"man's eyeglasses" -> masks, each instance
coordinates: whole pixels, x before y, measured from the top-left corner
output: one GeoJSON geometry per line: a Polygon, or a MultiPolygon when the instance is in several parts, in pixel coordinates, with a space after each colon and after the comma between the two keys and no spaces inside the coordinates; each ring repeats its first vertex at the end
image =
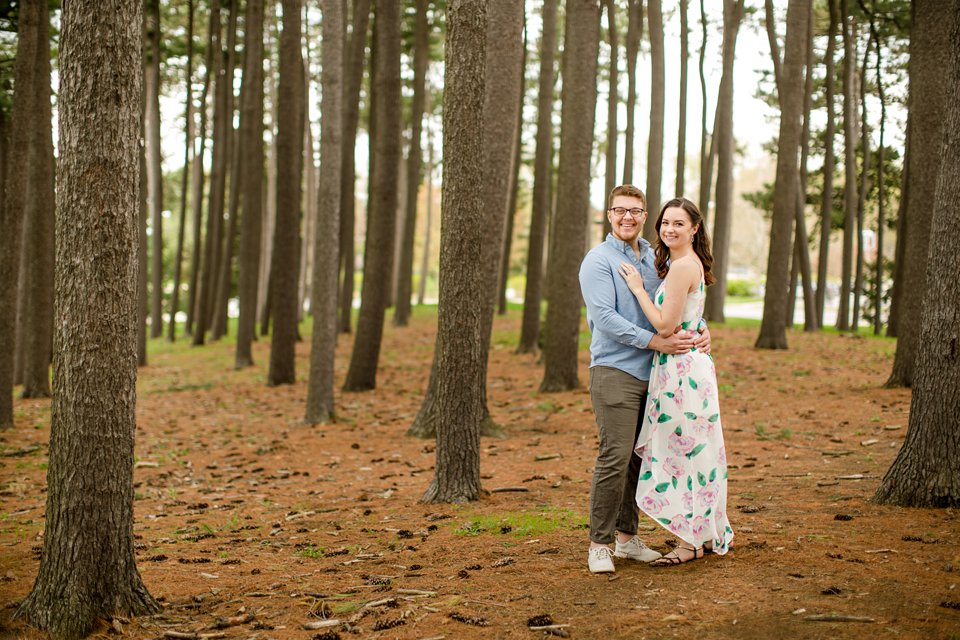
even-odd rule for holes
{"type": "Polygon", "coordinates": [[[613,213],[615,217],[620,218],[624,217],[628,211],[634,218],[638,218],[642,215],[646,213],[646,210],[642,208],[631,208],[629,209],[621,207],[614,207],[607,210],[613,213]]]}

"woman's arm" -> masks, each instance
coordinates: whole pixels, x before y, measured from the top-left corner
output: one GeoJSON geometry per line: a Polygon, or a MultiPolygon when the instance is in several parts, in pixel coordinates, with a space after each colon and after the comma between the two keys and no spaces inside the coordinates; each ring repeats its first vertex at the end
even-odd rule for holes
{"type": "Polygon", "coordinates": [[[657,308],[644,289],[642,277],[633,265],[625,262],[621,263],[619,271],[636,297],[646,317],[661,335],[672,335],[680,322],[687,295],[695,279],[699,277],[699,271],[692,260],[679,260],[670,266],[665,282],[661,307],[657,308]]]}

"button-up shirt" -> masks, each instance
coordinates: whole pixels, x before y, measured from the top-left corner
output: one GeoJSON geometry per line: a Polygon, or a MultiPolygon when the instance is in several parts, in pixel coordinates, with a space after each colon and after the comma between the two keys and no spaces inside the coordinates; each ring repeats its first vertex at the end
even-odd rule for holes
{"type": "Polygon", "coordinates": [[[654,253],[649,242],[639,237],[640,258],[628,244],[608,233],[605,242],[588,252],[581,265],[579,276],[582,295],[586,305],[588,325],[592,334],[590,367],[606,366],[618,369],[640,380],[650,380],[653,351],[647,347],[656,330],[643,313],[638,301],[618,271],[620,263],[624,261],[632,263],[642,275],[645,289],[652,299],[662,280],[657,273],[654,262],[654,253]]]}

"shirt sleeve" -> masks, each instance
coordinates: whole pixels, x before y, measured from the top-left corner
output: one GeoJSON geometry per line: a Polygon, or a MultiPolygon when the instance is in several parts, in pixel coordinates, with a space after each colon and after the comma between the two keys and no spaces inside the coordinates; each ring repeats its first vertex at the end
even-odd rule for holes
{"type": "Polygon", "coordinates": [[[593,330],[601,332],[617,342],[643,349],[647,349],[653,333],[634,324],[618,313],[615,306],[616,294],[612,270],[604,261],[588,255],[582,263],[579,276],[582,296],[586,304],[588,316],[593,321],[593,330]]]}

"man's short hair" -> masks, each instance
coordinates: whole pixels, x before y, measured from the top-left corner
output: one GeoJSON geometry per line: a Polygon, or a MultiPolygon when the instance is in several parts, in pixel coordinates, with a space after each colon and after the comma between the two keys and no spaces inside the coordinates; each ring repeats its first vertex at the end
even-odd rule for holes
{"type": "Polygon", "coordinates": [[[623,184],[615,187],[610,193],[608,199],[608,209],[612,207],[612,202],[615,196],[626,196],[639,198],[643,203],[644,208],[646,208],[647,204],[646,198],[644,192],[635,186],[628,184],[623,184]]]}

